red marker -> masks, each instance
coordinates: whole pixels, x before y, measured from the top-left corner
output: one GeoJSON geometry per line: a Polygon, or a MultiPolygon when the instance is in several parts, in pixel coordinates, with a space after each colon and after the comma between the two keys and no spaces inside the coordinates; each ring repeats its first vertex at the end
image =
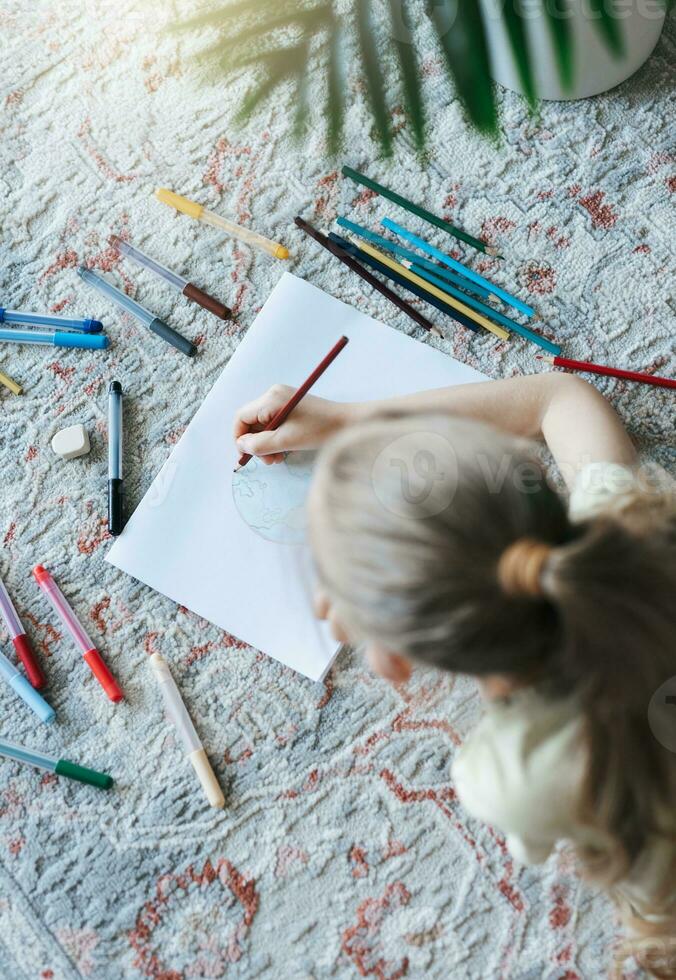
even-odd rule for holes
{"type": "Polygon", "coordinates": [[[18,657],[25,669],[28,680],[35,689],[41,689],[46,684],[46,678],[36,657],[30,645],[24,629],[15,608],[4,584],[0,577],[0,613],[4,620],[18,657]]]}
{"type": "Polygon", "coordinates": [[[123,698],[123,694],[95,646],[82,626],[68,602],[48,571],[41,565],[36,565],[32,572],[39,586],[45,594],[61,620],[82,652],[84,659],[112,702],[120,702],[123,698]]]}

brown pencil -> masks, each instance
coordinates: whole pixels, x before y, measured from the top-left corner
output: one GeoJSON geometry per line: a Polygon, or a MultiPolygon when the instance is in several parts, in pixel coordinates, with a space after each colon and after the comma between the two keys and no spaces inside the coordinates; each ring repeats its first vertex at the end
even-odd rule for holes
{"type": "MultiPolygon", "coordinates": [[[[286,403],[278,411],[263,431],[273,431],[280,427],[290,414],[348,343],[349,339],[343,335],[306,380],[286,403]]],[[[234,472],[238,471],[246,465],[253,456],[245,452],[240,458],[234,472]]]]}
{"type": "Polygon", "coordinates": [[[370,273],[342,248],[303,219],[298,216],[294,219],[298,227],[315,240],[380,293],[422,327],[438,336],[442,336],[441,331],[424,316],[370,273]]]}

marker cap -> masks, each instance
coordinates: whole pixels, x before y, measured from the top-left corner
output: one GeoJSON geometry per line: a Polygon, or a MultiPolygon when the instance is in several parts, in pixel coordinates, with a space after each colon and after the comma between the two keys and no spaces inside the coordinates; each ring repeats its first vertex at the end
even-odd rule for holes
{"type": "Polygon", "coordinates": [[[121,534],[124,527],[124,487],[122,479],[112,479],[108,481],[108,521],[110,534],[114,536],[121,534]]]}
{"type": "Polygon", "coordinates": [[[194,768],[211,807],[222,809],[225,805],[225,801],[223,793],[214,773],[204,749],[194,750],[188,757],[194,768]]]}
{"type": "Polygon", "coordinates": [[[158,200],[195,219],[200,218],[204,209],[203,206],[171,191],[164,188],[160,188],[155,191],[155,195],[158,200]]]}
{"type": "Polygon", "coordinates": [[[103,773],[84,767],[78,765],[65,759],[61,759],[57,763],[54,771],[57,775],[61,775],[102,789],[108,789],[112,787],[113,783],[113,778],[108,774],[103,773]]]}
{"type": "Polygon", "coordinates": [[[108,669],[99,651],[93,649],[87,651],[83,656],[89,665],[90,670],[110,699],[115,702],[124,700],[124,696],[117,682],[108,669]]]}
{"type": "Polygon", "coordinates": [[[13,644],[19,659],[23,665],[27,676],[33,688],[40,689],[44,687],[46,683],[46,678],[38,662],[25,634],[22,634],[13,638],[13,644]]]}
{"type": "Polygon", "coordinates": [[[51,724],[55,719],[56,715],[55,711],[31,685],[27,679],[21,674],[17,673],[10,681],[10,684],[17,694],[44,723],[51,724]]]}
{"type": "Polygon", "coordinates": [[[97,650],[94,647],[82,655],[89,666],[92,672],[103,688],[110,700],[116,703],[123,700],[124,696],[118,684],[97,650]]]}
{"type": "Polygon", "coordinates": [[[106,335],[98,333],[85,334],[71,333],[60,331],[56,331],[54,335],[54,341],[55,345],[68,348],[105,349],[108,345],[109,341],[106,335]]]}
{"type": "Polygon", "coordinates": [[[194,356],[197,351],[197,347],[190,341],[156,316],[149,325],[149,329],[179,351],[190,357],[194,356]]]}
{"type": "Polygon", "coordinates": [[[83,321],[83,328],[85,332],[90,333],[100,333],[103,328],[103,322],[93,319],[87,319],[83,321]]]}

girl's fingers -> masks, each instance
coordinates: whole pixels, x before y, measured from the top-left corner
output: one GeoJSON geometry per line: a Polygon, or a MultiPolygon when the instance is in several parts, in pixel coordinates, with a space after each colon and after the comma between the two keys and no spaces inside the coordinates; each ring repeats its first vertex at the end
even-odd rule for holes
{"type": "Polygon", "coordinates": [[[330,602],[326,594],[320,590],[316,590],[313,601],[313,606],[315,615],[318,619],[323,620],[327,619],[330,609],[330,602]]]}

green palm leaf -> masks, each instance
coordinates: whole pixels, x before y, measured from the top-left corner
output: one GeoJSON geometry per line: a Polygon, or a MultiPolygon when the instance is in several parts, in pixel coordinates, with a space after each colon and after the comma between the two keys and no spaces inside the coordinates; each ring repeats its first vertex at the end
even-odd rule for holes
{"type": "Polygon", "coordinates": [[[568,11],[568,0],[554,0],[543,5],[544,14],[549,30],[557,62],[559,75],[563,88],[568,91],[572,88],[574,68],[574,57],[572,33],[569,21],[565,18],[568,11]]]}
{"type": "Polygon", "coordinates": [[[531,108],[535,106],[537,101],[531,61],[522,8],[520,0],[505,0],[502,9],[502,14],[522,88],[531,108]]]}
{"type": "Polygon", "coordinates": [[[594,22],[610,50],[617,57],[621,57],[625,52],[624,36],[614,8],[614,0],[589,0],[589,5],[594,22]]]}
{"type": "Polygon", "coordinates": [[[402,28],[408,33],[409,25],[403,22],[404,9],[399,0],[389,0],[390,18],[392,27],[393,43],[397,52],[402,80],[406,108],[413,131],[416,144],[419,150],[423,149],[425,138],[425,115],[421,92],[418,64],[412,37],[404,38],[399,37],[399,32],[402,28]],[[402,24],[398,23],[401,16],[402,24]]]}
{"type": "Polygon", "coordinates": [[[436,31],[450,72],[455,81],[459,95],[472,121],[481,132],[493,135],[497,134],[497,116],[493,92],[488,52],[478,0],[428,0],[428,10],[436,31]]]}
{"type": "Polygon", "coordinates": [[[386,105],[382,75],[378,60],[377,49],[377,40],[372,27],[369,2],[363,0],[357,3],[357,35],[366,79],[367,91],[382,148],[386,156],[391,155],[392,147],[392,142],[389,113],[386,105]]]}
{"type": "Polygon", "coordinates": [[[333,30],[329,32],[328,45],[327,84],[328,143],[329,151],[332,155],[336,155],[340,150],[342,140],[344,121],[344,80],[342,62],[342,30],[340,24],[336,22],[333,30]]]}

